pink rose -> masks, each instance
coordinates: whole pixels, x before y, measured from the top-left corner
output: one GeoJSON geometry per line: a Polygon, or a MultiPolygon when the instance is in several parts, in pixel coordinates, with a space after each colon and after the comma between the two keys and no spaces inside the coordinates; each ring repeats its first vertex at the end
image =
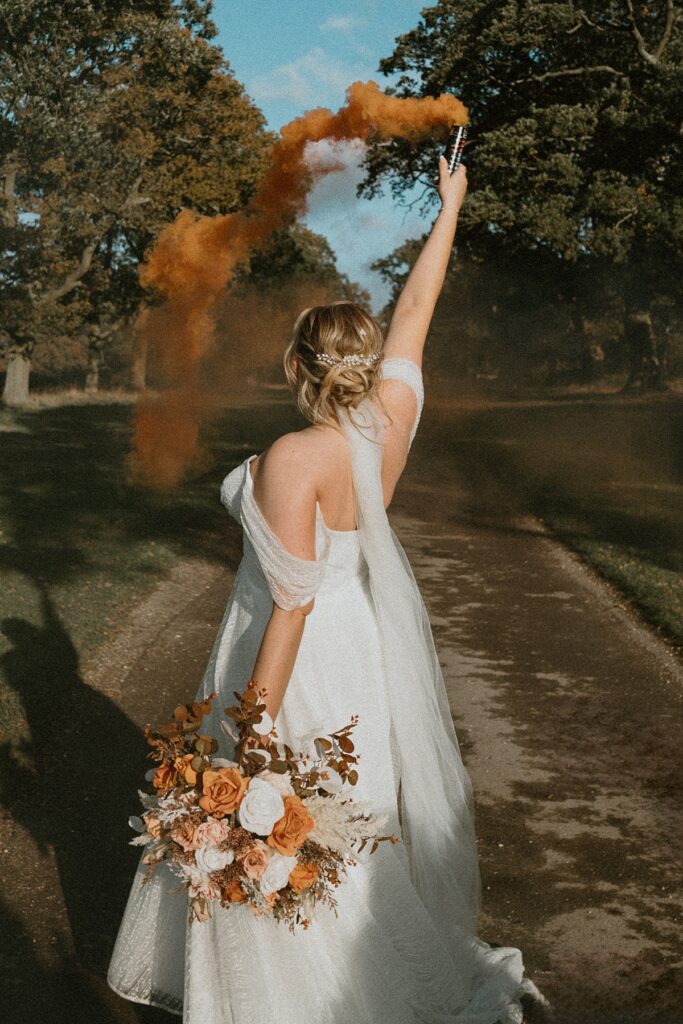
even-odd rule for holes
{"type": "Polygon", "coordinates": [[[218,886],[209,880],[205,882],[192,887],[191,892],[192,897],[208,900],[215,900],[220,898],[220,890],[218,886]]]}
{"type": "Polygon", "coordinates": [[[270,857],[270,851],[268,845],[261,840],[256,840],[244,853],[239,856],[239,860],[241,860],[244,872],[248,878],[255,880],[260,879],[267,868],[270,857]]]}
{"type": "Polygon", "coordinates": [[[230,829],[226,821],[211,819],[202,823],[197,827],[196,834],[196,838],[198,846],[202,846],[206,844],[212,844],[219,845],[228,837],[230,829]]]}
{"type": "Polygon", "coordinates": [[[181,818],[176,819],[171,829],[171,837],[177,843],[186,851],[191,851],[197,849],[196,832],[197,826],[195,821],[191,817],[181,818]]]}

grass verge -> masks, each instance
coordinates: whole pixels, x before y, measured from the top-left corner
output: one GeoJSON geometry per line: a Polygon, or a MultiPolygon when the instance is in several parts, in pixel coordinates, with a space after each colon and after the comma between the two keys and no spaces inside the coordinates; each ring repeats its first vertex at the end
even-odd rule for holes
{"type": "Polygon", "coordinates": [[[492,508],[509,492],[515,495],[519,509],[535,513],[555,534],[623,594],[654,628],[678,645],[683,645],[683,467],[680,445],[683,428],[683,395],[668,394],[630,398],[608,395],[503,402],[441,400],[438,413],[442,440],[464,475],[474,475],[471,488],[479,491],[481,503],[492,508]]]}

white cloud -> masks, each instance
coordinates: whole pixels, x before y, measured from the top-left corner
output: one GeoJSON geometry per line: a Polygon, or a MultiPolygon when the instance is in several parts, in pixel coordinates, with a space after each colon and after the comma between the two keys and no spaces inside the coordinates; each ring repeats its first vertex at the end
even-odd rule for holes
{"type": "Polygon", "coordinates": [[[274,68],[269,72],[258,75],[251,81],[249,90],[255,101],[286,100],[296,104],[319,103],[326,101],[330,92],[343,94],[344,90],[358,75],[357,71],[346,67],[328,54],[321,48],[315,48],[293,61],[274,68]]]}
{"type": "Polygon", "coordinates": [[[320,30],[328,32],[347,32],[351,30],[356,23],[356,19],[352,16],[331,16],[320,26],[320,30]]]}
{"type": "Polygon", "coordinates": [[[376,273],[370,271],[370,262],[387,255],[409,237],[416,237],[423,233],[430,224],[414,212],[406,214],[387,196],[367,200],[356,197],[356,187],[364,175],[361,166],[365,150],[363,143],[358,140],[336,144],[325,140],[307,147],[306,160],[312,171],[333,165],[341,170],[319,178],[309,198],[306,222],[311,228],[327,237],[336,253],[338,267],[371,291],[374,307],[379,310],[388,297],[388,288],[376,273]]]}

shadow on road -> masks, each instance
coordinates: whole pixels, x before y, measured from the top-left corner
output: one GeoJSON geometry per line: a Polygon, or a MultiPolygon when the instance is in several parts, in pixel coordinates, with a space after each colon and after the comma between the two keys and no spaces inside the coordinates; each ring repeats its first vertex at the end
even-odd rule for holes
{"type": "MultiPolygon", "coordinates": [[[[106,988],[103,978],[138,856],[128,845],[127,817],[137,804],[136,791],[145,770],[146,745],[140,731],[113,702],[83,681],[77,653],[53,606],[47,588],[40,587],[41,621],[37,625],[17,616],[2,620],[0,629],[11,646],[0,660],[1,680],[18,696],[28,727],[28,736],[17,743],[10,740],[0,747],[0,795],[5,808],[34,841],[41,853],[53,852],[74,947],[59,954],[58,966],[49,971],[32,956],[32,939],[7,909],[0,910],[5,920],[0,925],[0,954],[10,1003],[17,1011],[4,1020],[80,1021],[99,1024],[122,1019],[116,998],[106,988]]],[[[130,1019],[165,1020],[167,1016],[139,1008],[130,1019]]],[[[11,888],[31,890],[32,879],[22,877],[19,865],[11,888]]]]}

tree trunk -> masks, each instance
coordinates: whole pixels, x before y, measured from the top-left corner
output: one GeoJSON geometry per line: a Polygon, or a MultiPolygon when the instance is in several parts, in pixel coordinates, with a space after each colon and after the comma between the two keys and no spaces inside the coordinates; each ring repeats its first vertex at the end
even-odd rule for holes
{"type": "Polygon", "coordinates": [[[85,381],[85,389],[86,393],[97,393],[99,386],[100,354],[91,352],[89,356],[89,364],[85,381]]]}
{"type": "Polygon", "coordinates": [[[131,369],[131,385],[134,390],[139,391],[144,391],[146,386],[147,352],[147,341],[142,332],[136,329],[134,336],[131,369]]]}
{"type": "Polygon", "coordinates": [[[625,392],[639,386],[641,390],[666,390],[667,386],[664,379],[665,367],[654,330],[650,310],[640,308],[627,311],[624,322],[624,339],[627,347],[628,367],[628,377],[624,387],[625,392]]]}
{"type": "Polygon", "coordinates": [[[29,353],[23,349],[12,346],[8,352],[5,382],[2,399],[5,405],[12,406],[21,406],[29,403],[29,379],[31,367],[31,358],[29,353]]]}

